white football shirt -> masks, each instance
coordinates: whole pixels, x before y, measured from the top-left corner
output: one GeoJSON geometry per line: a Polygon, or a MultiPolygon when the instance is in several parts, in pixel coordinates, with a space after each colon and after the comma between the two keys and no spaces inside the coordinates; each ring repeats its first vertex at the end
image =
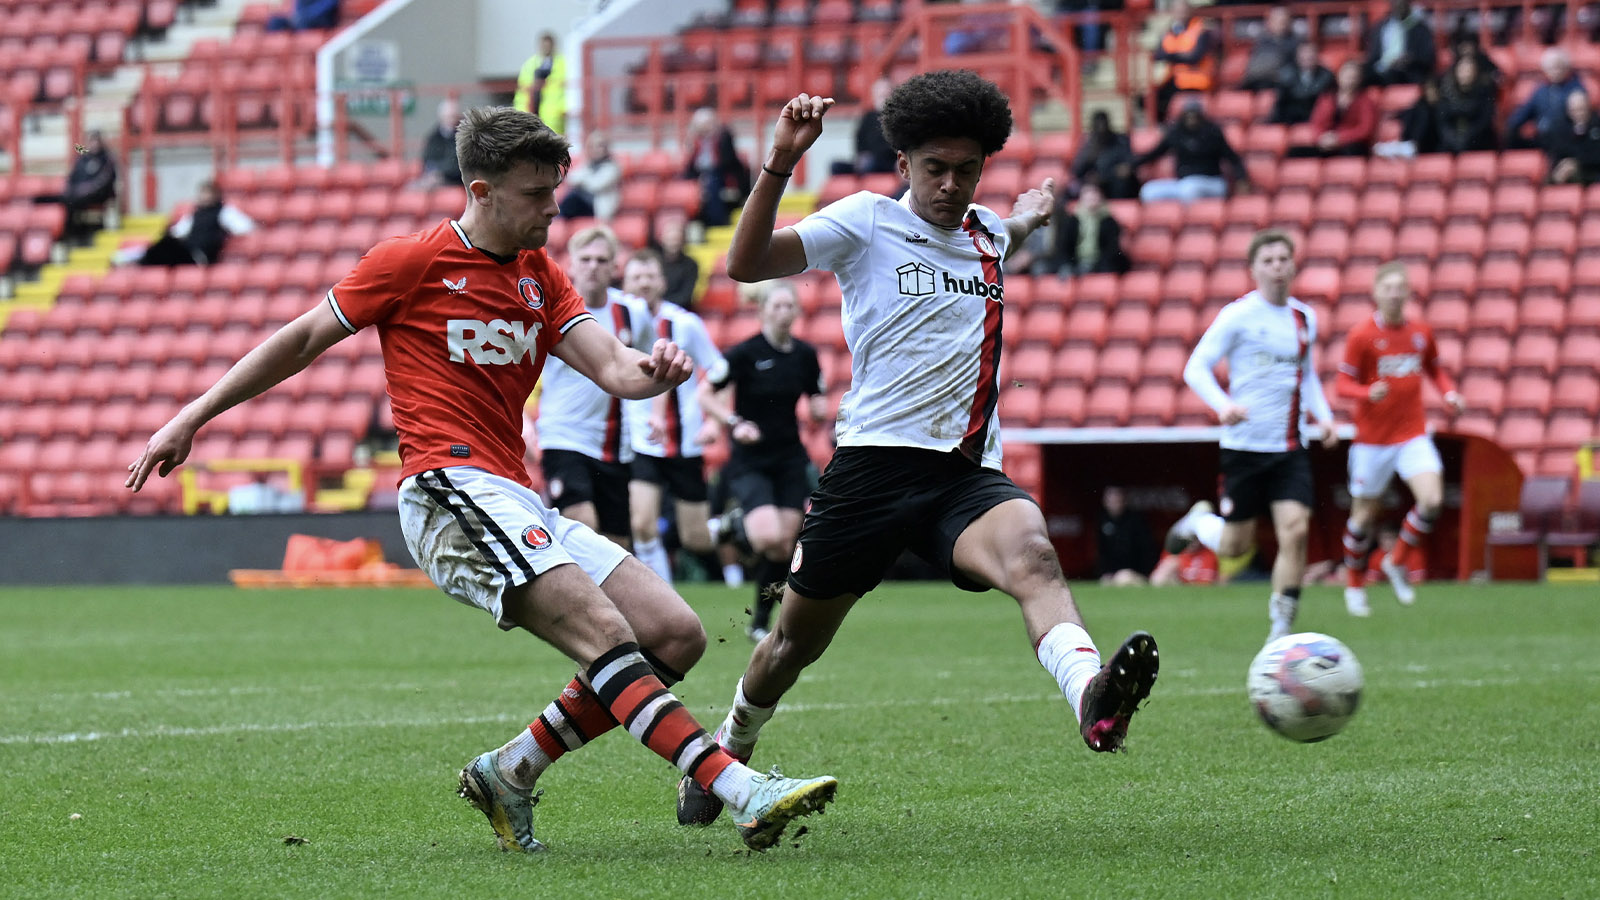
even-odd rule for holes
{"type": "Polygon", "coordinates": [[[838,411],[837,446],[901,446],[961,452],[988,469],[1002,466],[997,411],[1004,289],[1001,268],[1009,240],[1002,219],[986,206],[970,205],[962,226],[948,229],[931,224],[913,212],[906,197],[898,201],[876,193],[860,192],[837,201],[793,226],[802,241],[808,268],[833,271],[841,288],[844,337],[852,355],[852,381],[838,411]]]}
{"type": "Polygon", "coordinates": [[[695,374],[668,394],[664,440],[658,444],[649,440],[649,419],[655,399],[624,402],[630,429],[633,453],[663,458],[700,457],[703,451],[696,439],[704,420],[697,393],[704,372],[716,370],[725,364],[722,354],[713,342],[699,316],[670,301],[664,301],[651,324],[651,340],[666,339],[677,343],[695,364],[695,374]]]}
{"type": "Polygon", "coordinates": [[[1314,364],[1316,321],[1312,308],[1291,296],[1283,306],[1272,305],[1254,290],[1224,307],[1200,339],[1184,369],[1184,381],[1219,414],[1229,402],[1247,408],[1245,420],[1223,428],[1221,448],[1259,452],[1281,452],[1302,447],[1304,415],[1308,410],[1318,419],[1331,423],[1333,416],[1314,364]],[[1213,370],[1225,358],[1229,364],[1229,390],[1223,390],[1213,370]]]}
{"type": "MultiPolygon", "coordinates": [[[[540,450],[564,450],[576,452],[607,462],[628,462],[632,457],[623,401],[609,394],[588,378],[553,355],[546,361],[536,423],[540,450]]],[[[601,325],[607,327],[626,345],[648,353],[653,343],[648,306],[644,300],[611,287],[604,306],[587,309],[601,325]]]]}

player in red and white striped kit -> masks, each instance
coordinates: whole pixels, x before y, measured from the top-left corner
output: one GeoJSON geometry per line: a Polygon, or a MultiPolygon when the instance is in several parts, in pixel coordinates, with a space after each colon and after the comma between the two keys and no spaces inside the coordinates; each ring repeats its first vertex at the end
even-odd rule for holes
{"type": "Polygon", "coordinates": [[[1442,461],[1427,431],[1423,397],[1423,379],[1431,380],[1455,413],[1462,412],[1463,402],[1450,375],[1439,368],[1437,347],[1430,328],[1421,321],[1406,319],[1405,308],[1411,292],[1405,265],[1393,261],[1378,268],[1374,286],[1376,312],[1349,334],[1334,393],[1353,402],[1356,438],[1349,455],[1351,514],[1344,533],[1345,560],[1348,578],[1345,596],[1348,613],[1361,617],[1371,615],[1364,585],[1375,527],[1383,508],[1383,496],[1396,473],[1406,484],[1416,501],[1406,516],[1397,543],[1379,565],[1403,605],[1412,603],[1416,595],[1406,576],[1418,549],[1432,531],[1443,497],[1442,461]]]}

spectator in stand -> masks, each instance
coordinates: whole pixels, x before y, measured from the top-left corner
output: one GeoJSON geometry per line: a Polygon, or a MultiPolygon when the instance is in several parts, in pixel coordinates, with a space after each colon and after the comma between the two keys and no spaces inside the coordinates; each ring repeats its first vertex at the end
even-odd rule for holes
{"type": "Polygon", "coordinates": [[[425,139],[421,153],[422,171],[417,183],[417,187],[426,188],[463,185],[456,150],[456,130],[461,117],[459,106],[455,99],[447,98],[440,101],[437,108],[437,123],[425,139]]]}
{"type": "Polygon", "coordinates": [[[1439,150],[1452,153],[1497,149],[1498,143],[1495,128],[1498,91],[1478,67],[1475,58],[1463,57],[1455,62],[1451,70],[1439,85],[1439,100],[1436,108],[1439,133],[1439,150]]]}
{"type": "Polygon", "coordinates": [[[1413,158],[1419,153],[1437,152],[1439,148],[1438,106],[1439,100],[1439,90],[1437,82],[1432,78],[1423,83],[1418,101],[1398,116],[1402,126],[1401,137],[1398,141],[1380,142],[1374,146],[1374,155],[1387,158],[1413,158]]]}
{"type": "Polygon", "coordinates": [[[1476,33],[1462,33],[1454,39],[1452,64],[1463,57],[1474,57],[1480,71],[1498,90],[1504,87],[1504,76],[1498,65],[1483,49],[1476,33]]]}
{"type": "Polygon", "coordinates": [[[1106,197],[1110,199],[1132,199],[1138,197],[1139,183],[1134,171],[1132,150],[1127,136],[1112,130],[1108,113],[1104,110],[1096,110],[1091,117],[1090,128],[1072,164],[1071,174],[1075,182],[1081,185],[1092,179],[1096,181],[1106,197]]]}
{"type": "Polygon", "coordinates": [[[296,0],[289,11],[271,16],[264,27],[268,31],[296,31],[312,29],[325,29],[334,27],[339,21],[339,0],[296,0]]]}
{"type": "Polygon", "coordinates": [[[1147,522],[1141,514],[1128,508],[1124,490],[1118,486],[1106,486],[1102,492],[1102,508],[1098,523],[1097,560],[1097,574],[1102,584],[1144,584],[1157,561],[1156,545],[1147,522]]]}
{"type": "Polygon", "coordinates": [[[1295,62],[1288,72],[1283,75],[1278,84],[1272,113],[1268,119],[1270,123],[1289,125],[1302,124],[1309,121],[1319,98],[1335,90],[1335,78],[1333,73],[1321,64],[1317,46],[1310,42],[1304,42],[1296,49],[1295,62]]]}
{"type": "Polygon", "coordinates": [[[1369,82],[1382,85],[1401,84],[1420,84],[1433,74],[1436,60],[1436,47],[1431,27],[1424,17],[1421,9],[1413,6],[1408,0],[1390,0],[1390,15],[1379,22],[1367,35],[1367,74],[1369,82]]]}
{"type": "Polygon", "coordinates": [[[1575,92],[1567,95],[1567,110],[1562,122],[1551,129],[1547,135],[1545,149],[1551,163],[1549,178],[1550,183],[1567,183],[1592,184],[1600,179],[1600,120],[1596,116],[1585,93],[1575,92]]]}
{"type": "Polygon", "coordinates": [[[854,141],[855,157],[853,161],[836,161],[832,167],[833,174],[875,174],[896,172],[897,153],[888,143],[882,131],[880,115],[882,104],[894,87],[893,82],[886,77],[880,77],[871,85],[871,106],[859,117],[854,141]]]}
{"type": "Polygon", "coordinates": [[[741,206],[750,189],[751,179],[749,170],[738,156],[731,131],[717,120],[715,111],[707,106],[694,111],[688,129],[689,152],[682,177],[698,180],[701,187],[701,206],[696,218],[707,227],[725,226],[729,223],[731,210],[741,206]]]}
{"type": "Polygon", "coordinates": [[[1278,5],[1269,9],[1262,31],[1254,37],[1244,74],[1239,87],[1246,90],[1263,90],[1276,88],[1295,68],[1298,50],[1302,43],[1301,38],[1294,33],[1292,17],[1287,6],[1278,5]]]}
{"type": "Polygon", "coordinates": [[[1083,183],[1073,210],[1059,209],[1054,218],[1054,251],[1050,258],[1050,269],[1063,277],[1088,273],[1125,273],[1129,267],[1129,261],[1121,246],[1122,226],[1112,215],[1099,186],[1093,179],[1083,183]]]}
{"type": "Polygon", "coordinates": [[[556,38],[552,32],[546,31],[539,36],[539,52],[527,59],[519,73],[513,106],[517,109],[534,113],[551,128],[559,133],[564,132],[566,101],[566,57],[557,53],[556,38]]]}
{"type": "Polygon", "coordinates": [[[1180,91],[1209,92],[1215,87],[1217,39],[1202,18],[1193,15],[1188,0],[1174,0],[1171,7],[1172,20],[1152,55],[1153,60],[1168,63],[1168,77],[1155,88],[1154,97],[1156,122],[1165,122],[1173,96],[1180,91]]]}
{"type": "Polygon", "coordinates": [[[1221,128],[1204,114],[1201,102],[1191,99],[1185,105],[1178,121],[1168,127],[1159,143],[1149,151],[1136,158],[1134,164],[1136,169],[1172,152],[1176,160],[1175,178],[1148,180],[1140,190],[1140,199],[1145,202],[1177,200],[1186,204],[1198,199],[1227,197],[1229,187],[1221,166],[1225,160],[1232,166],[1237,184],[1247,187],[1250,181],[1243,160],[1229,143],[1221,128]]]}
{"type": "Polygon", "coordinates": [[[57,201],[63,203],[66,209],[65,237],[71,244],[86,244],[100,226],[86,215],[88,210],[105,205],[116,196],[117,169],[116,162],[106,145],[100,131],[87,132],[84,145],[79,148],[61,195],[39,198],[44,201],[57,201]]]}
{"type": "Polygon", "coordinates": [[[139,263],[146,266],[209,265],[220,260],[225,244],[230,237],[249,233],[256,228],[255,220],[238,208],[225,202],[216,183],[208,180],[200,184],[194,208],[182,216],[168,228],[164,236],[146,249],[139,263]]]}
{"type": "Polygon", "coordinates": [[[699,276],[699,267],[695,259],[684,252],[686,238],[685,223],[681,218],[670,217],[656,222],[656,235],[652,245],[660,254],[667,286],[664,299],[687,309],[691,309],[699,276]]]}
{"type": "Polygon", "coordinates": [[[560,214],[567,218],[593,217],[607,223],[615,216],[620,204],[621,167],[612,154],[608,139],[602,131],[591,131],[585,139],[583,159],[570,170],[564,184],[570,188],[560,204],[560,214]]]}
{"type": "Polygon", "coordinates": [[[1568,98],[1575,93],[1586,93],[1582,81],[1573,70],[1570,58],[1564,49],[1552,47],[1545,50],[1541,58],[1541,69],[1544,81],[1533,94],[1512,112],[1506,123],[1507,146],[1520,149],[1541,146],[1547,133],[1557,126],[1566,124],[1568,98]],[[1525,129],[1531,122],[1534,126],[1534,133],[1530,138],[1525,129]]]}
{"type": "Polygon", "coordinates": [[[1379,114],[1369,88],[1365,85],[1363,69],[1359,62],[1350,59],[1339,67],[1336,91],[1324,95],[1318,100],[1311,117],[1310,123],[1317,136],[1313,145],[1290,147],[1287,155],[1300,157],[1323,156],[1365,156],[1371,153],[1379,122],[1379,114]]]}

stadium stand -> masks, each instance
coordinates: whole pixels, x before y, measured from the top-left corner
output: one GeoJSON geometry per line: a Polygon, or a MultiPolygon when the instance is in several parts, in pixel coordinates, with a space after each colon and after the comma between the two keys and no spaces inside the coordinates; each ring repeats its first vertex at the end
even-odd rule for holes
{"type": "MultiPolygon", "coordinates": [[[[1546,162],[1535,150],[1383,158],[1282,159],[1304,131],[1263,122],[1271,97],[1223,88],[1203,100],[1246,159],[1258,192],[1182,205],[1113,201],[1134,269],[1123,275],[1008,276],[1003,421],[1024,426],[1211,425],[1211,414],[1180,382],[1188,348],[1222,305],[1250,288],[1243,252],[1257,228],[1286,226],[1302,239],[1300,294],[1322,314],[1321,368],[1330,380],[1344,331],[1369,313],[1372,267],[1395,256],[1411,266],[1421,313],[1436,329],[1445,363],[1459,373],[1470,413],[1446,425],[1495,437],[1530,475],[1571,476],[1574,450],[1600,432],[1600,186],[1544,185],[1546,162]]],[[[458,212],[459,190],[413,190],[410,163],[390,160],[230,167],[219,173],[223,191],[261,225],[232,243],[221,265],[175,271],[124,269],[65,278],[52,306],[11,310],[0,336],[0,514],[51,515],[180,511],[177,483],[158,480],[137,497],[110,488],[149,433],[262,337],[312,303],[372,242],[458,212]]],[[[902,72],[939,58],[935,48],[903,40],[922,19],[944,14],[913,0],[732,0],[724,16],[641,44],[640,61],[615,88],[629,97],[626,118],[587,124],[668,133],[686,106],[705,101],[766,125],[768,110],[792,94],[801,73],[832,69],[842,113],[860,105],[874,64],[902,72]]],[[[173,76],[151,76],[129,108],[125,126],[147,139],[305,127],[313,114],[311,56],[328,34],[261,31],[270,3],[247,7],[231,40],[199,41],[173,76]]],[[[381,365],[372,337],[363,334],[267,396],[221,418],[196,446],[196,459],[291,458],[332,470],[343,468],[383,414],[381,365]]],[[[175,3],[65,4],[0,6],[6,109],[71,97],[91,71],[121,58],[126,42],[171,24],[175,3]]],[[[1061,70],[1063,51],[1035,45],[1002,61],[1016,28],[1046,23],[1040,34],[1062,35],[1071,17],[981,22],[970,63],[1001,81],[1019,103],[1070,100],[1134,112],[1133,75],[1117,71],[1111,95],[1095,98],[1046,86],[1061,70]],[[1027,65],[1046,77],[1018,76],[1027,65]]],[[[670,142],[623,150],[623,213],[613,224],[626,245],[641,245],[659,216],[692,217],[699,193],[678,175],[682,153],[670,142]]],[[[1016,193],[1050,176],[1063,182],[1077,143],[1071,129],[1034,129],[1024,116],[1021,130],[987,168],[979,199],[1005,210],[1016,193]]],[[[54,186],[33,176],[0,175],[0,270],[42,265],[60,234],[59,208],[28,203],[54,186]]],[[[836,284],[828,277],[802,279],[800,335],[817,344],[834,404],[850,379],[836,284]]],[[[1543,36],[1524,16],[1480,21],[1489,52],[1507,76],[1502,112],[1533,90],[1543,36]]],[[[714,338],[727,345],[756,330],[713,250],[696,303],[714,338]]],[[[1330,66],[1349,55],[1358,37],[1350,4],[1300,4],[1295,10],[1322,34],[1330,66]]],[[[1217,7],[1225,86],[1262,7],[1217,7]]],[[[796,215],[861,189],[893,193],[896,175],[833,175],[796,215]]],[[[1381,90],[1382,140],[1399,136],[1394,116],[1417,100],[1416,86],[1381,90]]],[[[1018,483],[1037,491],[1041,475],[1037,448],[1007,446],[1018,483]]],[[[1580,73],[1600,71],[1600,53],[1586,35],[1562,35],[1580,73]]],[[[1158,131],[1133,121],[1134,148],[1151,147],[1158,131]]],[[[550,244],[557,249],[583,221],[557,221],[550,244]]],[[[1470,4],[1446,0],[1435,17],[1438,29],[1470,4]]],[[[1113,15],[1113,29],[1144,25],[1138,11],[1113,15]]],[[[0,144],[19,125],[0,113],[0,144]]]]}

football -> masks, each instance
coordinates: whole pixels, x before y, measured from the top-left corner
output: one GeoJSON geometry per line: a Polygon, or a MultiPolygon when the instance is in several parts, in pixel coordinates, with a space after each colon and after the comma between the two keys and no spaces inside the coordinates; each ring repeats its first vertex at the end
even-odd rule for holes
{"type": "Polygon", "coordinates": [[[1362,668],[1349,648],[1337,639],[1324,634],[1307,632],[1288,635],[1268,643],[1256,656],[1250,666],[1247,682],[1249,698],[1260,718],[1270,729],[1288,739],[1300,742],[1317,742],[1332,736],[1344,728],[1357,711],[1364,684],[1362,668]]]}

